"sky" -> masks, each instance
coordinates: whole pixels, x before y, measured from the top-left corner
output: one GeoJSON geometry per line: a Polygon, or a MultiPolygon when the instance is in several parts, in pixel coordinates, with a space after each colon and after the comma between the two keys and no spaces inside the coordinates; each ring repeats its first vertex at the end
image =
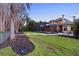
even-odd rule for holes
{"type": "Polygon", "coordinates": [[[47,21],[47,22],[51,20],[53,20],[57,18],[62,17],[63,13],[65,16],[65,18],[70,20],[73,21],[73,20],[72,16],[76,16],[78,19],[79,15],[79,3],[32,3],[32,5],[30,7],[29,16],[30,16],[32,20],[39,21],[47,21]]]}

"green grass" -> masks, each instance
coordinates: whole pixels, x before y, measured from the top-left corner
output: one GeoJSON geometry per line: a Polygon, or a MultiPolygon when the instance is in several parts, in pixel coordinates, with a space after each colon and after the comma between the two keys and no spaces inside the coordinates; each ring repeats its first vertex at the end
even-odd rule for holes
{"type": "MultiPolygon", "coordinates": [[[[73,56],[77,55],[75,56],[79,55],[79,40],[77,40],[73,38],[64,37],[52,35],[41,35],[42,33],[29,32],[25,32],[25,33],[33,43],[35,45],[35,49],[31,52],[26,55],[29,56],[72,56],[75,55],[73,56]],[[37,35],[32,34],[34,33],[37,35]]],[[[12,51],[10,47],[5,47],[7,48],[0,49],[0,55],[5,56],[5,55],[9,55],[10,57],[10,55],[14,56],[18,54],[16,54],[12,51]]]]}
{"type": "Polygon", "coordinates": [[[46,55],[51,56],[68,56],[79,55],[79,40],[78,40],[71,38],[58,36],[53,35],[55,36],[51,35],[45,35],[47,36],[43,35],[28,35],[30,39],[35,45],[35,50],[27,55],[41,55],[48,56],[46,55]]]}
{"type": "Polygon", "coordinates": [[[8,47],[0,49],[0,56],[16,56],[17,54],[12,51],[11,47],[8,47]]]}

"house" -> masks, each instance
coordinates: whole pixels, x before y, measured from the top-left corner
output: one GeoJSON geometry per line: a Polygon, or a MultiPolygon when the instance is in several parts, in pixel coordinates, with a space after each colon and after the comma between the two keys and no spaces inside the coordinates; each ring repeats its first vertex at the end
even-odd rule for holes
{"type": "Polygon", "coordinates": [[[46,32],[52,33],[56,33],[56,24],[46,24],[43,28],[43,32],[47,33],[46,32]]]}
{"type": "Polygon", "coordinates": [[[37,23],[34,29],[34,31],[36,31],[40,32],[44,30],[44,26],[49,23],[45,22],[40,21],[40,22],[37,23]]]}
{"type": "Polygon", "coordinates": [[[64,32],[68,31],[66,32],[71,32],[72,31],[72,27],[71,27],[73,23],[73,22],[69,20],[64,18],[65,19],[61,18],[57,18],[57,19],[49,21],[48,24],[47,23],[44,27],[44,32],[59,33],[64,32]]]}

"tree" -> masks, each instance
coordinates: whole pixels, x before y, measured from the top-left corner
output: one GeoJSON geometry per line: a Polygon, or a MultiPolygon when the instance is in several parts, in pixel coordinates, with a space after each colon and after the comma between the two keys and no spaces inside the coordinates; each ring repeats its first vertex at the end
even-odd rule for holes
{"type": "Polygon", "coordinates": [[[29,4],[18,4],[20,3],[14,4],[15,3],[11,4],[10,3],[10,7],[11,13],[10,11],[11,19],[11,23],[12,27],[11,25],[11,30],[12,36],[11,34],[11,39],[15,38],[15,29],[17,33],[20,27],[20,22],[23,18],[26,14],[27,16],[26,5],[28,9],[29,8],[29,4]]]}
{"type": "Polygon", "coordinates": [[[74,34],[75,38],[78,38],[79,36],[79,19],[75,19],[74,22],[74,27],[73,25],[74,29],[74,34]]]}
{"type": "Polygon", "coordinates": [[[7,3],[3,4],[0,4],[0,30],[1,32],[10,31],[11,29],[11,34],[12,32],[11,37],[14,37],[14,33],[17,32],[18,32],[18,31],[21,26],[20,24],[22,23],[21,20],[25,17],[23,16],[27,16],[27,9],[29,9],[30,8],[30,4],[28,3],[7,3]]]}
{"type": "Polygon", "coordinates": [[[0,4],[0,30],[1,32],[5,32],[8,28],[9,27],[10,27],[8,22],[10,21],[10,16],[9,18],[10,14],[9,10],[10,12],[9,8],[9,4],[0,4]]]}
{"type": "Polygon", "coordinates": [[[30,31],[33,31],[37,23],[33,20],[29,20],[29,22],[28,26],[30,31]]]}
{"type": "Polygon", "coordinates": [[[28,17],[30,16],[24,16],[24,19],[23,17],[22,21],[24,25],[25,28],[29,23],[29,20],[32,19],[28,17]]]}
{"type": "Polygon", "coordinates": [[[32,18],[27,18],[28,20],[27,25],[22,28],[21,31],[33,31],[34,30],[37,23],[36,21],[32,20],[30,19],[32,18]]]}

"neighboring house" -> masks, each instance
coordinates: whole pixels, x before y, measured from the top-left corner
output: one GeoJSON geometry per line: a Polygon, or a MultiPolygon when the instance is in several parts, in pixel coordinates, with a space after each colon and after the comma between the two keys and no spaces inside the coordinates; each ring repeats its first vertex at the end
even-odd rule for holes
{"type": "Polygon", "coordinates": [[[46,22],[38,22],[35,27],[34,30],[35,31],[40,31],[40,32],[44,30],[44,26],[48,23],[46,22]]]}
{"type": "Polygon", "coordinates": [[[43,32],[47,32],[56,33],[56,25],[54,24],[47,24],[42,28],[44,29],[43,32]]]}
{"type": "Polygon", "coordinates": [[[44,27],[44,32],[48,32],[55,33],[53,32],[57,33],[67,31],[67,32],[71,32],[72,31],[72,27],[70,26],[74,23],[68,20],[69,19],[57,18],[59,19],[49,21],[49,24],[46,24],[44,27]]]}

